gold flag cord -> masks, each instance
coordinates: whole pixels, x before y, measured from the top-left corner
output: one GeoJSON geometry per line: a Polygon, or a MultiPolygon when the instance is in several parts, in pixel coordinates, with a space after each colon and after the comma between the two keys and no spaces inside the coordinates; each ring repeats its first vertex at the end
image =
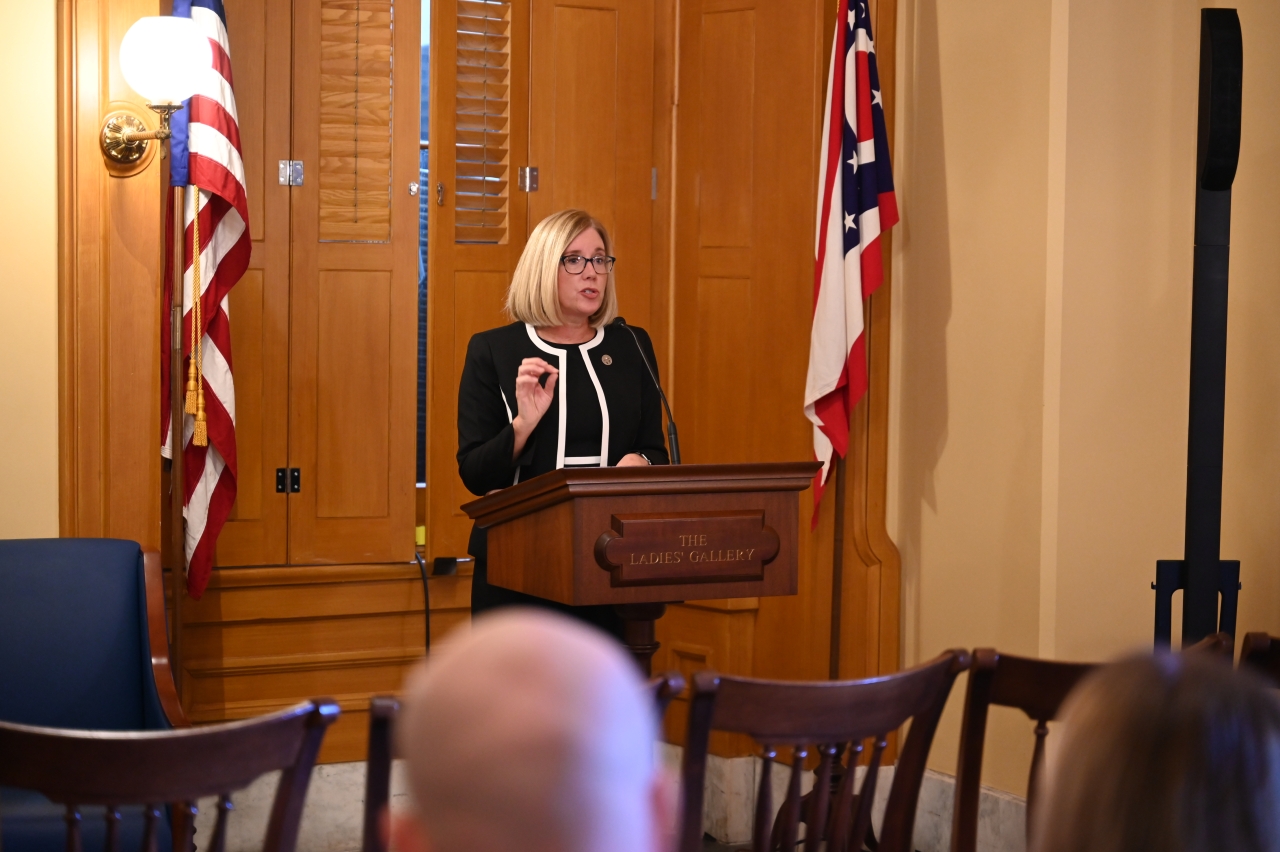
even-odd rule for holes
{"type": "Polygon", "coordinates": [[[207,446],[208,441],[203,389],[202,362],[202,312],[200,263],[201,251],[199,220],[199,188],[192,187],[194,199],[195,212],[193,220],[192,275],[192,289],[193,299],[191,327],[191,365],[189,369],[185,411],[195,415],[192,443],[196,446],[207,446]]]}
{"type": "MultiPolygon", "coordinates": [[[[199,265],[198,202],[198,194],[195,201],[197,214],[195,218],[195,237],[192,253],[193,302],[191,307],[189,361],[184,406],[184,413],[192,415],[196,414],[197,382],[197,364],[195,356],[199,324],[197,319],[199,306],[199,265]]],[[[195,188],[188,188],[188,193],[195,188]]]]}

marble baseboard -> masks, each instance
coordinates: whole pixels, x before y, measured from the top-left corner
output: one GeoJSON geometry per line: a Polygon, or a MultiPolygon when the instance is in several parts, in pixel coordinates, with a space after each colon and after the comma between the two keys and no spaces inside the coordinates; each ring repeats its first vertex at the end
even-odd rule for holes
{"type": "MultiPolygon", "coordinates": [[[[362,845],[364,797],[366,776],[365,762],[350,762],[321,765],[314,767],[300,828],[297,852],[357,852],[362,845]]],[[[226,852],[258,852],[262,847],[280,773],[272,772],[259,778],[248,787],[232,795],[233,810],[229,817],[226,852]]],[[[216,800],[211,798],[199,801],[196,837],[197,852],[204,852],[212,838],[216,800]]],[[[391,785],[391,808],[397,809],[407,804],[406,780],[402,760],[393,762],[391,785]]]]}
{"type": "MultiPolygon", "coordinates": [[[[977,848],[980,852],[1025,852],[1025,799],[984,785],[981,789],[979,804],[977,848]]],[[[918,803],[913,845],[918,852],[945,852],[949,851],[953,808],[955,781],[954,776],[928,770],[923,781],[918,803]]]]}
{"type": "MultiPolygon", "coordinates": [[[[707,789],[704,800],[704,832],[723,844],[742,844],[750,841],[756,795],[759,785],[762,760],[753,757],[727,758],[709,756],[707,768],[707,789]]],[[[982,852],[1025,852],[1025,803],[1022,798],[985,786],[980,795],[978,849],[982,852]]],[[[949,852],[955,777],[930,770],[926,772],[918,803],[913,845],[917,852],[949,852]]],[[[879,832],[894,771],[893,766],[879,769],[872,812],[873,827],[879,832]]],[[[790,772],[787,767],[775,767],[771,780],[773,802],[780,802],[785,794],[790,772]]],[[[682,751],[681,747],[663,744],[661,750],[662,760],[669,769],[678,771],[682,751]]],[[[803,793],[812,788],[813,773],[804,773],[801,784],[803,793]]],[[[860,768],[857,782],[861,783],[865,769],[860,768]]]]}
{"type": "MultiPolygon", "coordinates": [[[[319,765],[314,769],[301,825],[297,852],[357,852],[362,844],[365,767],[364,762],[319,765]]],[[[755,757],[725,758],[710,756],[707,768],[707,790],[704,800],[704,832],[726,844],[749,843],[762,762],[755,757]]],[[[981,852],[1025,852],[1025,803],[1023,799],[985,786],[980,797],[978,848],[981,852]]],[[[256,852],[261,849],[279,776],[271,772],[232,796],[234,808],[228,825],[227,852],[256,852]]],[[[928,770],[923,782],[917,812],[913,846],[919,852],[949,852],[954,776],[928,770]]],[[[212,836],[215,800],[200,801],[196,838],[197,852],[204,852],[212,836]]],[[[880,768],[873,811],[873,825],[879,830],[895,768],[880,768]]],[[[403,761],[393,762],[390,806],[395,810],[408,804],[403,761]]],[[[659,758],[668,771],[678,775],[682,748],[660,743],[659,758]]],[[[790,776],[788,767],[776,766],[771,779],[773,801],[781,802],[790,776]]],[[[802,792],[812,788],[812,772],[802,775],[802,792]]]]}

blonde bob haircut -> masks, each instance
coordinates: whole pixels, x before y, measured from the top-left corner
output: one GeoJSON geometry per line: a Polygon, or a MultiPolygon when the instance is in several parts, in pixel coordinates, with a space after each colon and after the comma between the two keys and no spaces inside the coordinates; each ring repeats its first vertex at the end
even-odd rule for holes
{"type": "MultiPolygon", "coordinates": [[[[539,328],[563,325],[558,295],[558,274],[564,252],[575,239],[588,229],[596,229],[603,242],[606,255],[613,255],[613,246],[607,230],[599,220],[582,210],[568,209],[551,215],[539,222],[530,236],[519,260],[507,292],[505,311],[513,319],[539,328]]],[[[601,307],[589,319],[590,325],[596,329],[611,322],[618,314],[614,272],[607,273],[601,307]]]]}

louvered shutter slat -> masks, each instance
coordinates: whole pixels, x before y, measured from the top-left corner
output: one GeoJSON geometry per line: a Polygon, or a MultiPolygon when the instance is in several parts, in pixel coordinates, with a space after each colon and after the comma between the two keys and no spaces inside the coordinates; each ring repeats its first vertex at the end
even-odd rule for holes
{"type": "Polygon", "coordinates": [[[458,0],[455,111],[455,241],[461,243],[500,244],[506,241],[509,179],[507,174],[509,154],[507,125],[509,115],[510,3],[496,0],[458,0]]]}

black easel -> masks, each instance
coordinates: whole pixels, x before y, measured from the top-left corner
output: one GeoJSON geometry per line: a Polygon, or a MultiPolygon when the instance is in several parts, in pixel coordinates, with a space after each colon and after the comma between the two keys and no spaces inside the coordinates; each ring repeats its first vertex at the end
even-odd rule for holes
{"type": "Polygon", "coordinates": [[[1224,417],[1231,192],[1238,161],[1240,138],[1242,63],[1242,34],[1236,9],[1202,9],[1201,25],[1197,165],[1185,542],[1184,559],[1157,562],[1155,645],[1171,645],[1171,599],[1175,590],[1184,589],[1182,643],[1185,647],[1219,630],[1234,634],[1239,580],[1239,562],[1220,560],[1224,417]]]}

